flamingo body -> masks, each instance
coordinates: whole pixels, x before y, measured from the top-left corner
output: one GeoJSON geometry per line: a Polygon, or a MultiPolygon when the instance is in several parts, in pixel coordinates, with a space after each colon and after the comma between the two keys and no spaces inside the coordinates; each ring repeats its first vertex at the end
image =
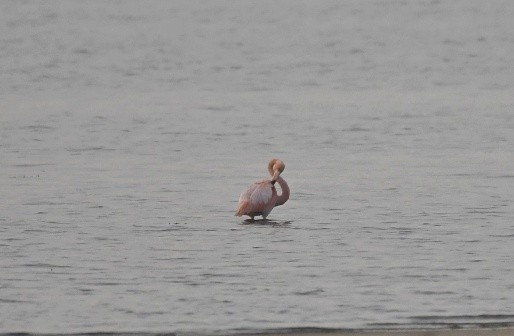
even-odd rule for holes
{"type": "Polygon", "coordinates": [[[268,170],[273,179],[269,180],[262,180],[255,183],[248,187],[241,195],[239,199],[239,203],[235,215],[240,216],[246,215],[254,219],[255,216],[261,216],[265,219],[276,205],[277,206],[284,204],[289,199],[289,188],[284,179],[279,176],[285,168],[283,162],[277,159],[272,159],[268,165],[268,170]],[[278,196],[275,186],[275,181],[279,184],[282,190],[282,194],[278,196]]]}
{"type": "Polygon", "coordinates": [[[239,205],[236,211],[236,216],[246,215],[251,217],[260,216],[267,217],[275,205],[277,197],[277,193],[273,184],[268,180],[263,180],[253,184],[245,191],[241,195],[239,199],[239,205]]]}

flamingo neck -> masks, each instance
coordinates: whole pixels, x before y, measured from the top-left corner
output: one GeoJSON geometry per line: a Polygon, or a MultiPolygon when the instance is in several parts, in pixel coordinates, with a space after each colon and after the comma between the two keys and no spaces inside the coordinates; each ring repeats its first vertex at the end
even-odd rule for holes
{"type": "Polygon", "coordinates": [[[281,194],[277,196],[277,199],[275,203],[275,207],[283,204],[289,199],[290,191],[289,187],[287,183],[280,175],[276,181],[280,186],[281,190],[281,194]]]}

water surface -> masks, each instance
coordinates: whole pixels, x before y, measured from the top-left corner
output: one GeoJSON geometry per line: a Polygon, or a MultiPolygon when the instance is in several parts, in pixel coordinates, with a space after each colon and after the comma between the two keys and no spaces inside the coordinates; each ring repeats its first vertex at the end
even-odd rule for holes
{"type": "Polygon", "coordinates": [[[0,304],[0,332],[225,332],[288,328],[375,328],[514,323],[514,113],[514,20],[514,4],[509,1],[375,1],[187,2],[7,1],[0,3],[0,304]],[[291,187],[291,200],[271,213],[268,222],[249,223],[232,215],[240,192],[252,182],[266,177],[266,163],[272,157],[280,157],[287,165],[283,175],[291,187]]]}

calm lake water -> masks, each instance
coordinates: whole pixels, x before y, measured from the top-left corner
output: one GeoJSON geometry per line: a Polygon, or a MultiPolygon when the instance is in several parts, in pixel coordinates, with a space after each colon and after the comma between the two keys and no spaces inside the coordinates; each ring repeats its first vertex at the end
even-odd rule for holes
{"type": "Polygon", "coordinates": [[[440,327],[514,323],[514,4],[509,1],[196,1],[75,1],[1,1],[0,11],[0,332],[122,332],[126,331],[215,333],[303,327],[342,328],[440,327]],[[287,164],[283,176],[291,187],[291,200],[271,213],[268,222],[249,223],[232,215],[241,191],[254,181],[267,177],[266,164],[271,157],[279,157],[287,164]]]}

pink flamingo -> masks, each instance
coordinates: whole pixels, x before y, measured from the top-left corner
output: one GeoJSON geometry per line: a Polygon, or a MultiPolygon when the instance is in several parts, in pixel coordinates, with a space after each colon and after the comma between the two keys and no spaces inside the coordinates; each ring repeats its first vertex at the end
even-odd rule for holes
{"type": "Polygon", "coordinates": [[[285,170],[285,165],[280,159],[272,159],[268,164],[268,169],[269,173],[272,177],[271,180],[262,180],[253,184],[245,191],[241,194],[235,215],[240,217],[244,215],[249,216],[253,221],[255,216],[262,216],[264,220],[275,206],[279,206],[285,203],[288,199],[290,194],[290,190],[285,180],[279,175],[285,170]],[[281,195],[277,195],[275,184],[277,181],[282,191],[281,195]]]}

